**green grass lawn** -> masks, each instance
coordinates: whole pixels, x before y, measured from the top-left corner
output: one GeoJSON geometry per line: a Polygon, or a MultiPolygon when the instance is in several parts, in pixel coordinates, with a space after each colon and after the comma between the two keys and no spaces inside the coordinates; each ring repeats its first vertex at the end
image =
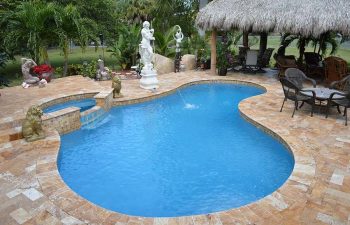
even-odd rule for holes
{"type": "MultiPolygon", "coordinates": [[[[69,57],[69,64],[81,64],[85,61],[89,62],[92,60],[96,60],[103,55],[102,48],[98,48],[96,51],[94,47],[88,48],[83,54],[79,47],[78,47],[71,50],[69,57]]],[[[0,69],[0,74],[4,74],[6,78],[10,80],[10,86],[20,85],[22,82],[21,64],[20,61],[21,56],[17,56],[14,61],[9,61],[5,69],[0,69]]],[[[63,55],[61,49],[53,49],[48,51],[50,61],[53,67],[63,67],[63,55]]],[[[344,59],[350,63],[350,49],[341,46],[335,55],[344,59]]],[[[104,53],[105,59],[105,65],[110,67],[112,69],[119,69],[116,62],[105,49],[104,53]]],[[[275,48],[275,53],[280,45],[280,36],[269,36],[268,43],[268,47],[275,48]]],[[[296,47],[296,42],[293,42],[286,50],[286,55],[294,55],[298,57],[298,50],[296,47]]],[[[250,48],[254,49],[259,49],[259,43],[258,43],[250,48]]],[[[272,56],[270,64],[274,66],[275,62],[272,56]]],[[[313,47],[308,47],[305,51],[313,51],[313,47]]]]}

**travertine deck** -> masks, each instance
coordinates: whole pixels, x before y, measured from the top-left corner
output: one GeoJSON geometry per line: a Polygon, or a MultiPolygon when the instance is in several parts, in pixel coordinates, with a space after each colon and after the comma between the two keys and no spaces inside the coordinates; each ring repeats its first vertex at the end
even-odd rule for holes
{"type": "MultiPolygon", "coordinates": [[[[116,100],[127,104],[130,100],[149,97],[169,91],[187,83],[205,80],[234,80],[254,83],[266,87],[267,93],[247,99],[240,103],[240,109],[244,116],[281,138],[288,144],[294,154],[296,163],[292,174],[287,182],[277,191],[258,202],[236,209],[208,215],[174,218],[143,218],[126,216],[103,209],[79,197],[64,184],[57,171],[56,159],[61,139],[56,131],[49,130],[49,138],[29,144],[22,140],[0,144],[0,224],[123,224],[136,225],[147,224],[164,225],[181,224],[185,225],[206,224],[266,224],[270,225],[325,224],[336,224],[343,225],[350,224],[350,127],[345,127],[343,118],[333,110],[331,118],[325,119],[323,114],[317,114],[313,117],[309,116],[308,107],[304,107],[291,119],[292,103],[287,101],[283,113],[279,112],[283,96],[279,82],[273,76],[236,74],[225,77],[214,76],[201,72],[160,75],[160,88],[156,94],[138,88],[138,80],[122,81],[124,98],[116,100]]],[[[0,124],[22,118],[29,105],[43,102],[47,99],[71,94],[100,91],[110,87],[110,82],[97,82],[77,76],[56,80],[43,89],[36,88],[25,90],[20,87],[1,89],[0,106],[0,124]]]]}

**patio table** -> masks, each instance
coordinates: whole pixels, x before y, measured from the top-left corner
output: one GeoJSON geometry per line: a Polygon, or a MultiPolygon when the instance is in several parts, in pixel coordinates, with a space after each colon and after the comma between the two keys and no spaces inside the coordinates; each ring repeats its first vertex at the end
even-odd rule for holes
{"type": "MultiPolygon", "coordinates": [[[[321,108],[325,108],[327,110],[325,107],[327,107],[328,103],[326,104],[322,104],[323,101],[328,101],[330,97],[331,94],[336,92],[337,93],[342,93],[343,95],[343,92],[334,89],[324,88],[304,88],[299,92],[302,94],[306,96],[313,97],[312,91],[315,93],[315,100],[318,100],[319,102],[318,107],[319,105],[319,113],[321,112],[321,108]],[[304,93],[303,91],[304,89],[304,93]]],[[[340,95],[335,94],[332,99],[341,99],[345,97],[340,95]]],[[[338,106],[338,111],[340,114],[340,110],[338,106]]]]}
{"type": "MultiPolygon", "coordinates": [[[[311,97],[313,97],[312,92],[309,91],[314,91],[316,95],[316,100],[323,101],[328,100],[331,94],[335,92],[337,93],[344,94],[343,92],[334,89],[324,88],[304,88],[299,92],[302,94],[311,97]]],[[[345,97],[340,95],[339,95],[335,94],[333,97],[333,99],[340,99],[345,97]]]]}

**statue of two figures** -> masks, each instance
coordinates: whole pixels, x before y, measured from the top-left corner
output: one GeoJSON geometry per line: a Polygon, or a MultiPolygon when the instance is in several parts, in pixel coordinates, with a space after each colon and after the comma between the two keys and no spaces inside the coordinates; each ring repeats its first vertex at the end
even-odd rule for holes
{"type": "Polygon", "coordinates": [[[152,64],[154,54],[152,45],[151,43],[155,40],[154,35],[154,29],[150,29],[150,24],[147,20],[143,24],[143,29],[141,30],[142,40],[140,45],[139,46],[139,52],[141,57],[141,61],[143,65],[143,67],[141,71],[140,87],[149,90],[153,90],[158,88],[159,86],[158,85],[157,72],[153,67],[153,62],[152,64]]]}
{"type": "Polygon", "coordinates": [[[180,72],[182,56],[181,53],[181,44],[184,37],[183,33],[182,32],[181,27],[178,25],[176,25],[177,30],[175,34],[174,33],[174,38],[176,42],[176,52],[174,64],[175,64],[175,72],[180,72]]]}

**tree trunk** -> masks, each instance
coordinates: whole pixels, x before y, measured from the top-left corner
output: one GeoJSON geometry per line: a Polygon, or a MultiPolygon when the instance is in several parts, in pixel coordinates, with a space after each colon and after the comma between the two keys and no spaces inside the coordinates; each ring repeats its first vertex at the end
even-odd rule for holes
{"type": "Polygon", "coordinates": [[[216,73],[216,61],[217,57],[216,48],[216,37],[217,33],[215,29],[212,31],[211,38],[211,73],[214,74],[216,73]]]}
{"type": "Polygon", "coordinates": [[[318,54],[320,54],[322,46],[323,46],[324,42],[324,36],[323,33],[320,37],[319,45],[318,54]]]}
{"type": "Polygon", "coordinates": [[[38,48],[36,48],[34,52],[34,57],[33,58],[35,62],[39,65],[40,63],[40,49],[38,48]]]}
{"type": "Polygon", "coordinates": [[[315,54],[317,46],[318,42],[319,41],[315,41],[314,52],[315,54]]]}
{"type": "Polygon", "coordinates": [[[306,39],[301,37],[300,40],[299,54],[298,63],[300,65],[302,65],[304,56],[306,41],[306,39]]]}
{"type": "Polygon", "coordinates": [[[64,59],[64,63],[63,76],[64,78],[67,74],[68,68],[68,60],[66,59],[64,59]]]}
{"type": "Polygon", "coordinates": [[[247,31],[243,31],[243,45],[245,48],[249,48],[249,32],[247,31]]]}
{"type": "Polygon", "coordinates": [[[260,39],[259,54],[259,58],[261,58],[266,50],[267,49],[268,33],[264,32],[263,31],[260,35],[260,39]]]}
{"type": "Polygon", "coordinates": [[[43,47],[42,52],[43,59],[45,64],[50,65],[51,65],[49,59],[47,48],[48,47],[43,47]]]}
{"type": "Polygon", "coordinates": [[[63,76],[65,77],[67,75],[68,67],[68,63],[69,47],[69,42],[67,39],[64,43],[63,49],[64,57],[64,61],[63,76]]]}

